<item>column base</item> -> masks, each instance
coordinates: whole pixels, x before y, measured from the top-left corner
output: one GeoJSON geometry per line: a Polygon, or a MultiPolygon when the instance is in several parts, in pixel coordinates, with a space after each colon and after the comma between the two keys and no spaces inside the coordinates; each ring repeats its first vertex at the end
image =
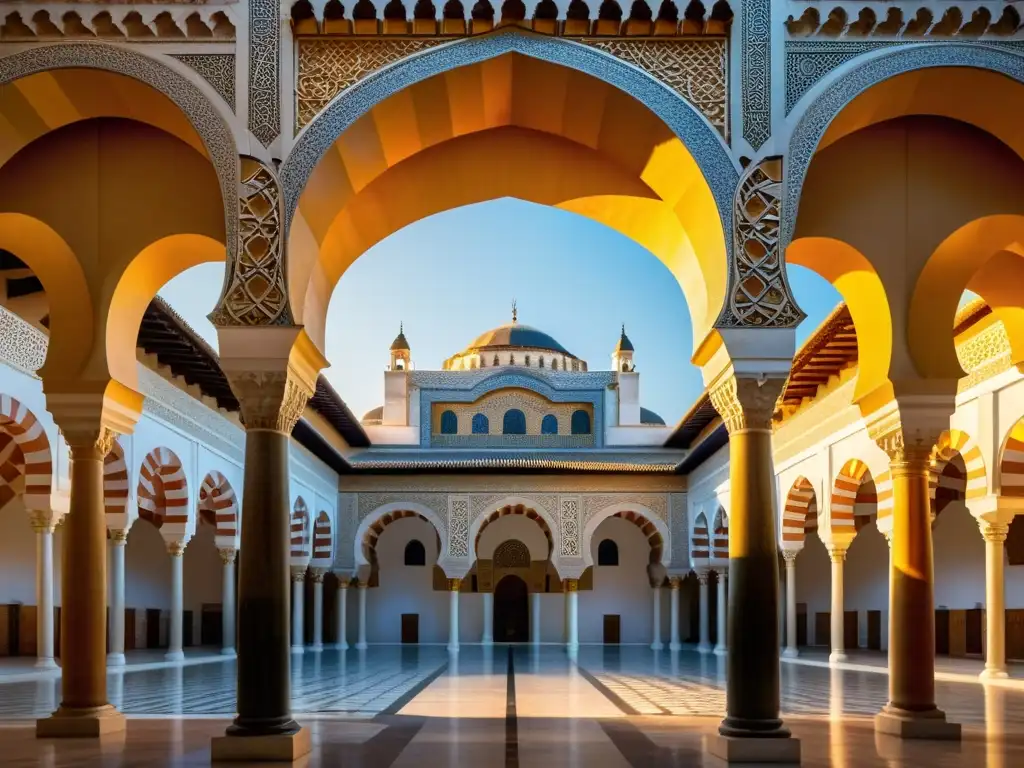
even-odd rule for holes
{"type": "Polygon", "coordinates": [[[343,651],[347,651],[350,647],[348,643],[346,642],[342,642],[342,643],[338,645],[338,650],[343,651]]]}
{"type": "Polygon", "coordinates": [[[771,738],[757,737],[738,737],[718,734],[708,738],[706,748],[708,753],[728,763],[783,764],[799,764],[801,759],[800,741],[792,737],[771,738]]]}
{"type": "Polygon", "coordinates": [[[235,648],[223,648],[219,651],[222,656],[234,658],[238,656],[235,648]]]}
{"type": "Polygon", "coordinates": [[[107,667],[121,667],[126,665],[126,658],[124,653],[109,653],[106,660],[107,667]]]}
{"type": "Polygon", "coordinates": [[[36,738],[102,738],[115,734],[123,733],[126,728],[125,716],[110,704],[99,707],[77,709],[61,707],[50,716],[36,720],[36,738]]]}
{"type": "Polygon", "coordinates": [[[672,642],[669,646],[669,650],[673,652],[677,652],[682,649],[682,645],[678,642],[672,642]]]}
{"type": "Polygon", "coordinates": [[[356,651],[357,650],[365,650],[368,648],[368,644],[365,642],[358,642],[355,646],[356,651]]]}
{"type": "Polygon", "coordinates": [[[449,644],[447,647],[447,651],[450,653],[457,653],[461,650],[460,649],[459,645],[455,645],[449,644]]]}
{"type": "Polygon", "coordinates": [[[727,655],[727,648],[724,646],[716,645],[713,650],[713,654],[717,656],[723,656],[727,655]]]}
{"type": "Polygon", "coordinates": [[[175,651],[168,651],[164,657],[166,661],[171,661],[175,662],[184,661],[185,657],[182,650],[177,650],[175,651]]]}
{"type": "Polygon", "coordinates": [[[306,649],[302,646],[292,645],[290,649],[291,653],[296,654],[303,654],[306,649]]]}
{"type": "Polygon", "coordinates": [[[35,669],[47,670],[55,670],[59,668],[54,658],[50,657],[36,659],[34,666],[35,669]]]}
{"type": "Polygon", "coordinates": [[[837,651],[832,651],[829,656],[829,663],[843,663],[847,661],[848,657],[845,652],[837,651]]]}
{"type": "Polygon", "coordinates": [[[482,645],[486,646],[490,646],[493,645],[493,638],[490,638],[486,637],[482,639],[482,645]]]}
{"type": "Polygon", "coordinates": [[[979,679],[984,680],[1004,679],[1008,678],[1008,674],[1005,669],[995,668],[986,668],[979,674],[979,679]]]}
{"type": "Polygon", "coordinates": [[[658,651],[663,650],[664,646],[662,642],[656,641],[650,645],[651,650],[658,651]]]}
{"type": "Polygon", "coordinates": [[[248,736],[226,736],[213,738],[211,748],[211,761],[216,762],[294,762],[311,752],[311,740],[309,731],[305,728],[300,728],[296,733],[248,736]]]}
{"type": "Polygon", "coordinates": [[[323,645],[318,643],[313,645],[310,650],[313,652],[322,652],[324,648],[324,646],[323,645]]]}
{"type": "Polygon", "coordinates": [[[705,654],[710,653],[712,649],[710,644],[704,643],[699,643],[696,650],[700,653],[705,654]]]}
{"type": "Polygon", "coordinates": [[[904,739],[941,740],[959,741],[961,737],[961,724],[948,722],[943,711],[936,709],[926,712],[911,712],[894,708],[887,705],[880,713],[875,716],[874,724],[877,733],[893,736],[904,739]]]}
{"type": "Polygon", "coordinates": [[[798,649],[794,648],[787,648],[782,651],[782,658],[796,658],[800,655],[798,649]]]}

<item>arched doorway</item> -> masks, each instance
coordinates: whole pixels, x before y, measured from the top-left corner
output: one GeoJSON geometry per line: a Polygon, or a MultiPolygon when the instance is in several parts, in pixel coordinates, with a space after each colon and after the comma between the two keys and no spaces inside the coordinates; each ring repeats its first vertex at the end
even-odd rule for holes
{"type": "Polygon", "coordinates": [[[506,575],[496,585],[494,593],[494,618],[493,634],[495,642],[527,642],[529,637],[528,589],[524,580],[517,575],[506,575]]]}

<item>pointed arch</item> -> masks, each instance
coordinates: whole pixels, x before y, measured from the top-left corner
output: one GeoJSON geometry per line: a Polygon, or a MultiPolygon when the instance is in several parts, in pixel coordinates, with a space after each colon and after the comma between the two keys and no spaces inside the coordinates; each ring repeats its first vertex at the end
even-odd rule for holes
{"type": "MultiPolygon", "coordinates": [[[[0,429],[10,436],[11,444],[20,455],[19,473],[24,479],[23,492],[27,509],[49,509],[51,492],[53,487],[53,458],[51,446],[43,426],[29,408],[13,397],[3,394],[0,398],[0,429]]],[[[13,457],[14,450],[7,448],[8,457],[13,457]]],[[[10,479],[4,475],[5,485],[9,485],[10,479]]]]}
{"type": "Polygon", "coordinates": [[[219,471],[211,471],[203,479],[199,494],[199,509],[200,517],[214,526],[216,547],[223,549],[237,549],[239,541],[239,523],[238,506],[234,491],[227,479],[219,471]]]}
{"type": "Polygon", "coordinates": [[[804,547],[808,513],[811,504],[817,502],[814,489],[810,481],[805,476],[799,476],[794,482],[788,491],[784,507],[783,514],[780,545],[783,550],[790,551],[799,551],[804,547]]]}
{"type": "Polygon", "coordinates": [[[191,533],[191,523],[189,510],[187,481],[181,462],[175,453],[166,447],[157,447],[148,454],[143,461],[136,495],[140,517],[149,521],[161,530],[161,534],[167,541],[187,539],[191,533]]]}
{"type": "Polygon", "coordinates": [[[333,531],[332,524],[329,514],[322,510],[318,513],[313,531],[312,560],[320,564],[330,564],[333,553],[333,531]]]}

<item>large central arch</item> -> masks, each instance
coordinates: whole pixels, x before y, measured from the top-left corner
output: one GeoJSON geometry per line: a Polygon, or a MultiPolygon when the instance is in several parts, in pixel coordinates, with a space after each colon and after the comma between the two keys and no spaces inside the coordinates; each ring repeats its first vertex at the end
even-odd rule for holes
{"type": "Polygon", "coordinates": [[[592,218],[633,238],[659,257],[679,280],[693,314],[695,347],[710,332],[724,303],[728,284],[733,202],[739,173],[719,135],[700,113],[669,88],[635,67],[586,45],[510,31],[439,46],[387,67],[344,91],[301,132],[281,171],[289,245],[288,282],[293,315],[322,346],[322,319],[334,287],[345,270],[362,252],[401,227],[443,210],[506,196],[558,207],[592,218]],[[515,165],[537,163],[544,156],[553,167],[532,174],[515,165]]]}

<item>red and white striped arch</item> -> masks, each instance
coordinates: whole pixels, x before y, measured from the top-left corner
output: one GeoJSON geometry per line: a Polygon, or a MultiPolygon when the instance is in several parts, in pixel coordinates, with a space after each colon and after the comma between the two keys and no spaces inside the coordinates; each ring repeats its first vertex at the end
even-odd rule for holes
{"type": "Polygon", "coordinates": [[[112,449],[104,458],[104,473],[103,486],[105,517],[108,530],[129,530],[132,525],[139,513],[129,505],[130,485],[128,470],[123,447],[115,439],[112,449]]]}
{"type": "Polygon", "coordinates": [[[0,431],[0,510],[4,509],[13,499],[24,492],[24,457],[17,443],[11,435],[4,431],[0,431]]]}
{"type": "Polygon", "coordinates": [[[802,549],[805,543],[809,510],[811,505],[816,503],[816,496],[811,482],[805,476],[800,476],[794,482],[787,494],[783,511],[780,548],[787,551],[798,551],[802,549]]]}
{"type": "Polygon", "coordinates": [[[23,493],[25,508],[31,510],[49,510],[51,506],[51,494],[53,487],[53,456],[50,442],[42,424],[26,406],[14,398],[4,394],[0,396],[0,431],[9,436],[15,450],[7,450],[8,463],[4,464],[4,473],[0,480],[8,490],[3,492],[1,497],[10,494],[11,499],[18,492],[23,493]]]}
{"type": "Polygon", "coordinates": [[[942,433],[936,446],[933,472],[930,479],[930,496],[933,501],[933,515],[937,515],[950,501],[967,501],[984,497],[988,491],[988,479],[984,458],[980,448],[967,433],[953,428],[942,433]]]}
{"type": "Polygon", "coordinates": [[[290,533],[290,565],[295,566],[308,565],[310,558],[310,517],[308,508],[301,496],[296,499],[291,516],[290,533]]]}
{"type": "Polygon", "coordinates": [[[180,460],[169,448],[159,447],[148,453],[142,464],[137,491],[137,503],[140,517],[149,521],[159,528],[165,541],[185,543],[191,537],[192,529],[189,511],[187,480],[180,460]]]}
{"type": "Polygon", "coordinates": [[[696,516],[691,534],[690,553],[691,565],[709,562],[711,554],[711,544],[709,526],[707,518],[703,511],[696,516]]]}
{"type": "Polygon", "coordinates": [[[199,514],[202,521],[215,526],[215,542],[218,549],[237,549],[239,542],[239,513],[237,501],[233,488],[221,472],[211,471],[204,477],[199,494],[199,514]]]}
{"type": "Polygon", "coordinates": [[[855,522],[854,515],[855,504],[877,504],[877,495],[874,481],[866,463],[858,459],[851,459],[843,465],[834,482],[830,501],[829,520],[829,532],[831,536],[854,537],[857,529],[855,522]]]}
{"type": "Polygon", "coordinates": [[[333,529],[329,514],[325,511],[321,510],[318,514],[313,527],[312,560],[319,567],[329,567],[332,561],[333,549],[333,529]]]}
{"type": "Polygon", "coordinates": [[[729,541],[728,516],[723,508],[720,506],[715,515],[714,527],[711,542],[711,559],[715,561],[726,561],[729,557],[729,541]]]}

